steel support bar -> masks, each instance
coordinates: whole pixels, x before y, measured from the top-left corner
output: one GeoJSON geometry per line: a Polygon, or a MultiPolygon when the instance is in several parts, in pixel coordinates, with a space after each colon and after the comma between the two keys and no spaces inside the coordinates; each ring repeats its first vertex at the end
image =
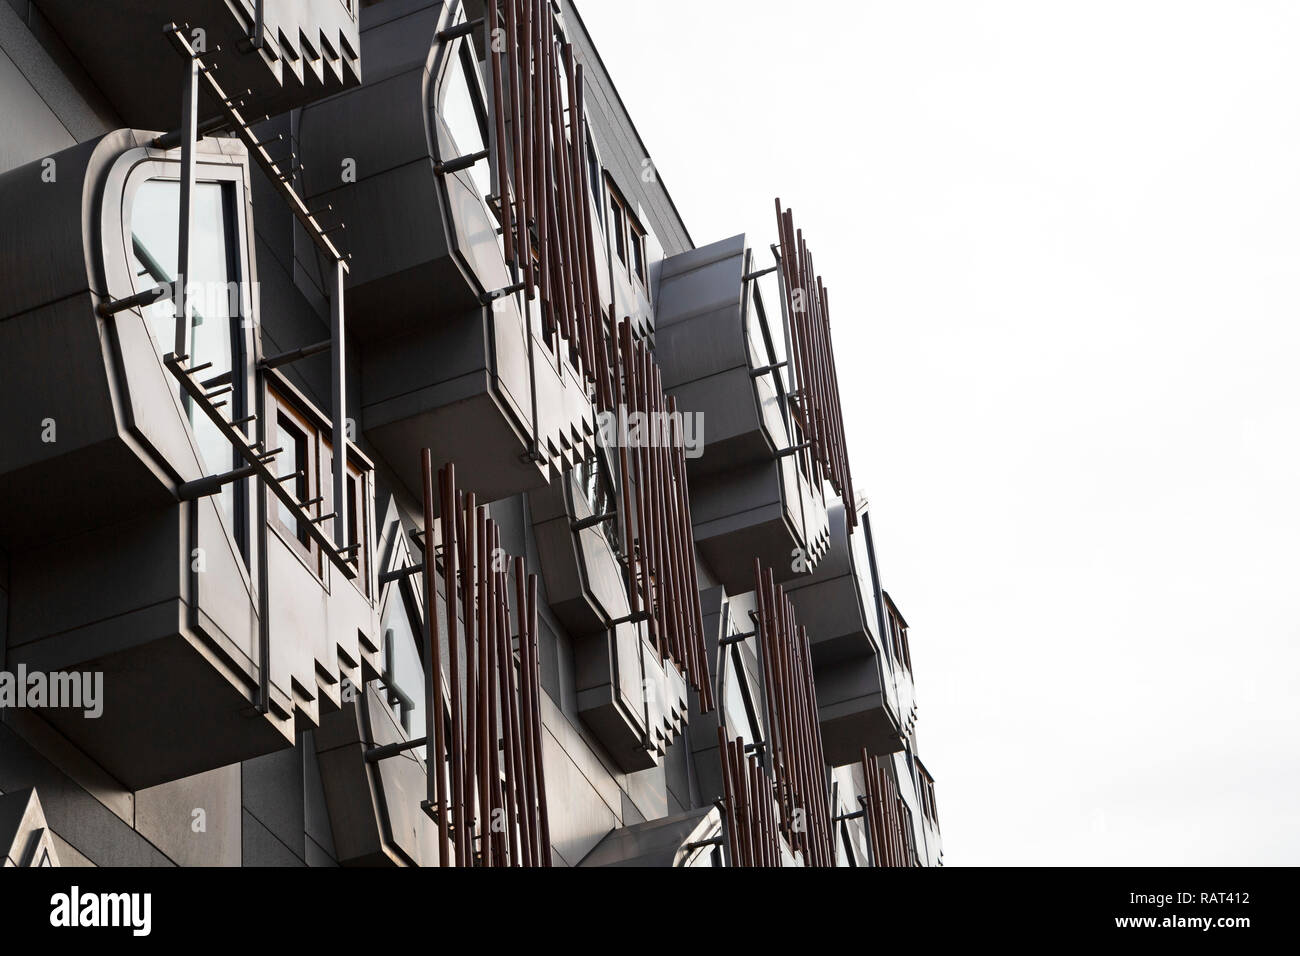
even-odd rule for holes
{"type": "Polygon", "coordinates": [[[611,520],[616,520],[619,516],[619,512],[615,511],[576,520],[571,522],[571,530],[576,533],[599,526],[611,520]]]}
{"type": "Polygon", "coordinates": [[[409,741],[368,749],[364,755],[367,763],[375,764],[380,762],[428,745],[428,737],[423,737],[409,741]]]}
{"type": "Polygon", "coordinates": [[[261,360],[258,364],[259,369],[273,369],[288,365],[331,349],[333,345],[333,339],[322,341],[285,352],[261,360]]]}
{"type": "Polygon", "coordinates": [[[779,459],[794,456],[814,447],[813,443],[806,442],[801,444],[777,451],[775,457],[779,459]]]}
{"type": "MultiPolygon", "coordinates": [[[[207,118],[197,124],[197,138],[202,138],[228,128],[229,119],[222,115],[207,118]]],[[[158,136],[149,144],[155,149],[168,151],[181,145],[184,138],[184,129],[182,128],[158,136]]]]}
{"type": "Polygon", "coordinates": [[[437,39],[444,43],[466,36],[470,34],[485,24],[487,18],[477,18],[472,20],[468,20],[438,32],[437,39]]]}
{"type": "Polygon", "coordinates": [[[747,283],[763,277],[777,271],[781,268],[779,264],[762,269],[754,271],[747,274],[742,277],[742,282],[747,283]]]}
{"type": "Polygon", "coordinates": [[[435,164],[434,171],[440,175],[448,175],[468,169],[485,159],[491,158],[491,150],[483,150],[474,153],[465,155],[452,160],[435,164]]]}
{"type": "Polygon", "coordinates": [[[753,369],[750,373],[751,378],[757,379],[786,367],[790,364],[787,360],[777,363],[768,365],[753,369]]]}
{"type": "Polygon", "coordinates": [[[425,563],[421,563],[400,569],[379,574],[378,581],[381,587],[394,582],[408,579],[424,572],[425,568],[425,563]]]}
{"type": "Polygon", "coordinates": [[[182,484],[178,490],[178,496],[181,501],[193,501],[219,493],[223,488],[235,482],[255,476],[257,472],[254,466],[249,465],[224,474],[195,480],[182,484]]]}
{"type": "Polygon", "coordinates": [[[186,62],[185,85],[182,103],[179,136],[181,152],[178,222],[177,271],[172,290],[175,313],[174,355],[188,357],[191,353],[189,338],[191,318],[190,283],[193,195],[196,183],[197,120],[199,79],[203,66],[197,55],[190,51],[186,62]]]}
{"type": "Polygon", "coordinates": [[[103,318],[109,318],[123,311],[136,308],[145,308],[168,296],[169,290],[161,285],[118,300],[100,302],[96,309],[97,314],[103,318]]]}
{"type": "Polygon", "coordinates": [[[505,288],[486,293],[482,296],[481,300],[484,305],[489,305],[496,301],[522,291],[526,288],[526,283],[520,282],[505,288]]]}
{"type": "MultiPolygon", "coordinates": [[[[425,598],[424,658],[426,674],[425,704],[426,726],[434,744],[428,756],[426,813],[432,809],[438,830],[437,842],[440,868],[451,866],[447,807],[446,756],[441,639],[439,624],[437,583],[433,573],[425,577],[425,598]]],[[[432,541],[436,509],[432,455],[428,448],[422,451],[422,499],[424,524],[427,540],[432,541]]]]}
{"type": "MultiPolygon", "coordinates": [[[[333,505],[335,510],[334,533],[335,549],[344,548],[354,543],[349,540],[350,514],[352,503],[348,500],[347,487],[348,463],[347,372],[346,368],[344,287],[345,283],[345,267],[342,260],[335,260],[330,292],[331,334],[331,391],[333,402],[333,505]]],[[[358,542],[363,538],[360,532],[360,514],[356,519],[358,542]]]]}
{"type": "Polygon", "coordinates": [[[742,634],[730,635],[719,640],[719,647],[724,648],[743,643],[748,640],[754,638],[757,634],[756,630],[742,634]]]}
{"type": "Polygon", "coordinates": [[[345,577],[355,580],[358,571],[343,555],[358,550],[359,544],[341,549],[313,523],[313,517],[305,513],[292,493],[284,487],[286,476],[277,476],[270,469],[272,462],[258,446],[250,443],[248,437],[222,415],[219,409],[206,399],[204,388],[176,356],[168,353],[163,362],[193,401],[213,423],[243,461],[254,470],[254,476],[261,480],[277,499],[287,507],[299,520],[307,533],[345,577]]]}

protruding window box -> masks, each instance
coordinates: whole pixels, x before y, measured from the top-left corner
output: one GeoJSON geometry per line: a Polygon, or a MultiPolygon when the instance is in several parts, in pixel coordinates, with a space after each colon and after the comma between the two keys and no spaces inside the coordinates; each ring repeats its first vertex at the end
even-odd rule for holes
{"type": "Polygon", "coordinates": [[[653,768],[686,722],[686,683],[672,663],[662,664],[643,636],[644,626],[627,620],[630,614],[624,567],[617,551],[618,519],[592,524],[592,520],[615,511],[614,492],[603,467],[596,457],[550,488],[530,494],[529,502],[549,607],[573,637],[579,715],[624,772],[653,768]]]}
{"type": "Polygon", "coordinates": [[[625,568],[621,556],[619,519],[615,516],[600,522],[602,516],[614,514],[617,505],[612,482],[599,454],[548,487],[530,494],[529,503],[538,549],[541,572],[551,610],[571,634],[583,636],[606,630],[613,622],[627,617],[630,613],[625,568]]]}
{"type": "Polygon", "coordinates": [[[869,523],[864,507],[860,512],[859,528],[849,534],[843,505],[836,502],[829,510],[830,548],[816,568],[786,584],[785,589],[809,635],[825,754],[831,766],[842,766],[858,760],[864,747],[872,754],[892,753],[902,749],[906,713],[903,709],[891,650],[881,642],[877,603],[883,596],[876,584],[869,523]]]}
{"type": "Polygon", "coordinates": [[[683,731],[688,710],[686,681],[672,662],[662,662],[643,637],[644,627],[627,620],[630,615],[625,566],[622,559],[617,504],[608,466],[598,455],[549,488],[530,494],[529,502],[549,607],[575,640],[579,715],[626,772],[655,767],[675,738],[683,731]]]}
{"type": "MultiPolygon", "coordinates": [[[[426,737],[425,689],[423,576],[415,575],[392,581],[383,588],[379,608],[382,637],[379,679],[351,688],[340,711],[326,715],[314,737],[327,807],[333,826],[337,857],[344,866],[437,866],[437,825],[419,808],[427,789],[427,747],[408,748],[379,761],[374,754],[426,737]]],[[[382,522],[376,552],[384,572],[396,572],[420,564],[391,499],[382,522]]],[[[440,593],[438,613],[443,624],[446,620],[445,596],[440,593]]]]}
{"type": "Polygon", "coordinates": [[[494,138],[473,36],[441,41],[437,33],[464,19],[459,4],[381,4],[365,11],[361,41],[368,72],[366,85],[303,110],[300,132],[305,191],[313,208],[333,207],[329,214],[347,225],[340,244],[353,252],[347,291],[350,333],[362,344],[362,429],[410,487],[419,487],[419,450],[430,446],[437,466],[450,461],[481,478],[476,490],[487,501],[543,487],[552,475],[589,457],[595,424],[586,382],[545,340],[537,304],[509,291],[521,280],[505,262],[492,164],[485,157],[462,167],[458,160],[486,154],[494,138]]]}
{"type": "Polygon", "coordinates": [[[656,350],[666,386],[684,413],[702,416],[701,455],[688,461],[695,539],[704,557],[730,594],[752,590],[752,562],[756,556],[783,581],[818,562],[828,543],[824,493],[810,481],[796,428],[786,409],[782,307],[775,275],[752,277],[759,270],[743,235],[672,257],[663,264],[658,288],[656,350]]]}
{"type": "Polygon", "coordinates": [[[635,824],[613,830],[583,859],[579,866],[586,867],[689,868],[702,867],[720,867],[725,865],[725,823],[717,806],[710,805],[665,818],[635,824]]]}
{"type": "Polygon", "coordinates": [[[178,125],[184,63],[164,35],[164,25],[176,22],[192,45],[220,68],[223,85],[233,92],[249,90],[247,113],[271,116],[359,84],[361,76],[357,15],[359,0],[134,0],[91,12],[83,0],[34,0],[41,13],[127,123],[141,128],[172,129],[178,125]]]}
{"type": "MultiPolygon", "coordinates": [[[[177,268],[178,155],[149,147],[155,134],[121,131],[56,155],[57,179],[42,184],[40,162],[0,176],[0,201],[27,221],[23,266],[0,277],[7,316],[0,324],[0,400],[16,421],[50,419],[49,430],[16,428],[0,446],[0,543],[12,557],[7,668],[103,676],[97,717],[51,700],[34,711],[131,790],[145,788],[293,745],[300,715],[310,724],[338,702],[343,678],[357,679],[377,648],[368,556],[371,488],[368,463],[350,449],[354,551],[346,574],[338,562],[296,556],[270,526],[277,509],[270,503],[263,523],[260,497],[266,486],[204,410],[210,407],[252,444],[259,434],[267,470],[283,463],[289,449],[279,447],[265,407],[273,393],[295,398],[277,375],[256,370],[260,351],[252,244],[253,224],[246,153],[233,139],[204,140],[197,153],[191,271],[197,302],[186,337],[209,396],[202,402],[184,390],[164,359],[174,351],[170,299],[142,307],[110,308],[171,279],[177,268]]],[[[326,437],[307,460],[301,494],[319,486],[330,455],[326,437]]],[[[318,492],[305,521],[328,516],[329,498],[318,492]]],[[[299,400],[298,409],[328,435],[320,416],[299,400]]]]}
{"type": "Polygon", "coordinates": [[[634,772],[658,766],[669,746],[683,730],[688,716],[686,682],[671,661],[661,663],[657,653],[633,624],[621,624],[615,628],[580,640],[575,649],[575,660],[578,714],[623,772],[634,772]]]}

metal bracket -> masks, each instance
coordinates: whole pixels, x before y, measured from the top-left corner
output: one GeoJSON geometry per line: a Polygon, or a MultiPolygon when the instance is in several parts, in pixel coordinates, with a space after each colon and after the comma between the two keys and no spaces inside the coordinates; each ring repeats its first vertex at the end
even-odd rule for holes
{"type": "Polygon", "coordinates": [[[473,20],[468,20],[438,32],[436,38],[441,42],[448,42],[468,35],[486,23],[486,18],[478,18],[473,20]]]}
{"type": "Polygon", "coordinates": [[[425,568],[425,564],[421,563],[396,570],[382,573],[378,578],[378,582],[381,587],[391,583],[409,578],[424,572],[425,568]]]}
{"type": "Polygon", "coordinates": [[[96,308],[96,313],[103,318],[109,318],[120,312],[136,308],[142,308],[150,306],[168,295],[170,290],[162,286],[158,286],[131,296],[116,300],[101,302],[96,308]]]}
{"type": "Polygon", "coordinates": [[[755,271],[747,274],[742,277],[742,282],[747,283],[775,272],[780,268],[779,264],[764,269],[755,271]]]}
{"type": "Polygon", "coordinates": [[[377,763],[403,754],[416,749],[427,746],[428,740],[427,736],[418,739],[398,744],[393,744],[369,749],[365,752],[364,756],[367,763],[377,763]]]}
{"type": "Polygon", "coordinates": [[[332,346],[332,340],[326,340],[289,351],[261,360],[258,364],[258,369],[274,369],[315,355],[329,350],[332,346]]]}
{"type": "Polygon", "coordinates": [[[442,175],[452,174],[472,167],[482,160],[489,158],[491,154],[490,150],[483,150],[478,152],[470,154],[445,162],[438,162],[434,168],[435,173],[442,175]]]}
{"type": "Polygon", "coordinates": [[[583,519],[572,521],[571,526],[572,531],[576,533],[595,527],[597,527],[607,522],[618,518],[618,511],[592,516],[583,519]]]}
{"type": "Polygon", "coordinates": [[[527,287],[526,282],[519,282],[505,288],[492,292],[485,293],[479,298],[483,305],[490,305],[494,302],[514,294],[524,291],[527,287]]]}
{"type": "Polygon", "coordinates": [[[750,374],[752,378],[756,379],[788,366],[788,360],[758,368],[752,370],[750,374]]]}
{"type": "Polygon", "coordinates": [[[793,456],[806,450],[814,448],[814,442],[805,442],[800,444],[781,450],[776,453],[775,457],[779,459],[793,456]]]}

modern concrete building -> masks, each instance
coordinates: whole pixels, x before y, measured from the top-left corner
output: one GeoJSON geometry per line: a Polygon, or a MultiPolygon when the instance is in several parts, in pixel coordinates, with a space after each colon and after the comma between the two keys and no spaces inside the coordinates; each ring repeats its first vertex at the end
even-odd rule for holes
{"type": "Polygon", "coordinates": [[[792,216],[778,205],[770,234],[694,244],[599,56],[570,0],[103,0],[0,0],[0,848],[11,865],[653,865],[942,865],[933,780],[916,754],[916,707],[906,621],[883,586],[867,508],[849,472],[826,292],[792,216]]]}

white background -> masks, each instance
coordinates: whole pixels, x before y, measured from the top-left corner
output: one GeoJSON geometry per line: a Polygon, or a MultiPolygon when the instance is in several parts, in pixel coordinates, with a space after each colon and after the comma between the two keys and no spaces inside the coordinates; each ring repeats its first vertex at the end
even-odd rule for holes
{"type": "Polygon", "coordinates": [[[760,249],[775,239],[774,197],[792,205],[828,284],[855,480],[871,499],[883,580],[909,621],[920,704],[920,753],[935,776],[948,864],[1239,864],[1300,862],[1297,736],[1300,490],[1298,350],[1300,330],[1300,3],[1174,0],[931,0],[789,3],[772,0],[580,0],[580,10],[671,194],[700,246],[745,230],[760,249]]]}

